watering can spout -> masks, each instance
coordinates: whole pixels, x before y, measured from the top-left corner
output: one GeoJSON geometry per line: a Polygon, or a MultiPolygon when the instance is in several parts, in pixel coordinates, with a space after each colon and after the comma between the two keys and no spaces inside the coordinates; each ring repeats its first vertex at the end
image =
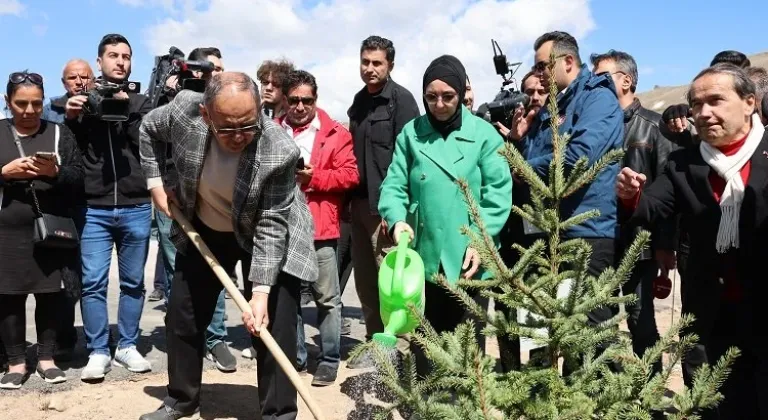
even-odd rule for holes
{"type": "Polygon", "coordinates": [[[373,339],[386,347],[393,348],[396,346],[397,338],[395,334],[407,327],[408,321],[408,308],[393,311],[390,315],[384,331],[383,333],[377,333],[373,335],[373,339]]]}

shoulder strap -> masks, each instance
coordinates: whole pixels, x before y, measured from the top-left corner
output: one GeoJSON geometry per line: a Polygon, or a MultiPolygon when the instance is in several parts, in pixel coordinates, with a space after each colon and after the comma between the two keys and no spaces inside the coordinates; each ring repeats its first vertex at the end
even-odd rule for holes
{"type": "Polygon", "coordinates": [[[19,137],[17,133],[13,127],[11,120],[9,120],[9,124],[7,126],[8,129],[13,138],[19,153],[22,158],[26,157],[26,155],[22,145],[19,137]]]}
{"type": "MultiPolygon", "coordinates": [[[[13,137],[19,153],[22,158],[26,157],[26,154],[21,143],[21,141],[17,133],[13,127],[13,123],[7,124],[7,126],[13,137]]],[[[33,198],[34,205],[33,208],[35,212],[36,217],[42,217],[42,213],[36,193],[34,185],[34,181],[29,181],[30,191],[33,198]]]]}

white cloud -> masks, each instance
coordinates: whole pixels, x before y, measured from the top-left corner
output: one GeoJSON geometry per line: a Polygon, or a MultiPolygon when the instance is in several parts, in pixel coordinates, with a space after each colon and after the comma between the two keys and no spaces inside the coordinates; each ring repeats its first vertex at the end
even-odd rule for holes
{"type": "Polygon", "coordinates": [[[19,16],[24,9],[24,6],[17,0],[0,0],[0,15],[6,15],[6,14],[19,16]]]}
{"type": "MultiPolygon", "coordinates": [[[[524,62],[517,76],[518,81],[532,63],[532,44],[539,35],[550,30],[565,30],[580,40],[595,27],[587,0],[444,0],[439,3],[410,0],[326,0],[309,9],[303,8],[301,0],[212,0],[205,5],[193,0],[180,3],[173,16],[144,29],[145,41],[154,54],[164,54],[172,44],[187,52],[198,46],[216,46],[222,49],[226,69],[244,71],[253,76],[262,60],[286,57],[316,76],[319,87],[319,105],[336,118],[346,122],[346,111],[355,93],[363,86],[358,71],[360,41],[373,33],[390,39],[395,43],[396,54],[393,78],[412,92],[420,105],[421,81],[424,71],[431,60],[443,54],[453,54],[463,62],[476,90],[476,104],[491,100],[500,87],[501,78],[494,73],[490,38],[496,39],[510,61],[524,62]]],[[[124,3],[164,2],[164,0],[119,0],[124,3]]]]}

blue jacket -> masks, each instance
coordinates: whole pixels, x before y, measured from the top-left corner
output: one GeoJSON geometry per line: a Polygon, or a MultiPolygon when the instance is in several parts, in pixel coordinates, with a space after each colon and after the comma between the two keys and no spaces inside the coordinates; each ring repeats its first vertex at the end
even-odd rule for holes
{"type": "Polygon", "coordinates": [[[63,124],[65,119],[65,106],[68,99],[68,95],[61,95],[63,96],[54,97],[44,106],[43,110],[42,119],[61,124],[63,124]]]}
{"type": "MultiPolygon", "coordinates": [[[[584,156],[588,157],[590,165],[611,150],[622,148],[624,139],[624,114],[619,105],[612,79],[608,73],[594,75],[584,64],[578,76],[558,98],[561,123],[561,134],[569,133],[571,138],[566,149],[566,174],[576,161],[584,156]]],[[[563,201],[561,208],[561,220],[597,208],[601,215],[566,231],[563,236],[569,238],[615,238],[617,233],[617,204],[615,190],[615,182],[619,169],[618,162],[600,173],[594,182],[563,201]]],[[[523,154],[528,162],[546,182],[553,151],[549,110],[544,106],[535,118],[521,145],[523,154]]]]}

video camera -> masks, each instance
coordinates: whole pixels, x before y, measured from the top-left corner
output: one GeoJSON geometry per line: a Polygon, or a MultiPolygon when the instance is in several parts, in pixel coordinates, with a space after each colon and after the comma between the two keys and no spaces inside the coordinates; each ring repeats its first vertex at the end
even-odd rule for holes
{"type": "Polygon", "coordinates": [[[140,93],[140,83],[127,81],[120,84],[108,82],[104,80],[96,80],[94,86],[81,94],[87,97],[87,102],[83,105],[83,109],[86,115],[95,116],[104,121],[124,121],[128,120],[130,105],[130,100],[114,98],[114,95],[122,91],[128,93],[140,93]]]}
{"type": "Polygon", "coordinates": [[[530,98],[525,94],[518,90],[513,86],[506,88],[514,83],[514,74],[522,63],[508,63],[506,57],[502,52],[496,41],[492,39],[492,45],[494,52],[493,60],[496,72],[498,75],[502,76],[503,81],[499,92],[492,101],[480,105],[475,115],[482,118],[491,123],[500,122],[507,127],[511,127],[511,117],[515,109],[521,105],[527,108],[530,102],[530,98]]]}
{"type": "Polygon", "coordinates": [[[215,68],[214,64],[208,61],[193,61],[185,59],[185,55],[181,50],[176,47],[171,47],[168,54],[155,57],[155,65],[150,80],[150,84],[146,93],[149,98],[153,108],[163,104],[160,102],[162,98],[169,98],[179,91],[185,89],[203,93],[205,89],[205,81],[194,76],[193,72],[197,71],[205,73],[212,73],[215,68]],[[167,79],[172,76],[177,76],[176,86],[172,87],[167,87],[167,79]]]}

